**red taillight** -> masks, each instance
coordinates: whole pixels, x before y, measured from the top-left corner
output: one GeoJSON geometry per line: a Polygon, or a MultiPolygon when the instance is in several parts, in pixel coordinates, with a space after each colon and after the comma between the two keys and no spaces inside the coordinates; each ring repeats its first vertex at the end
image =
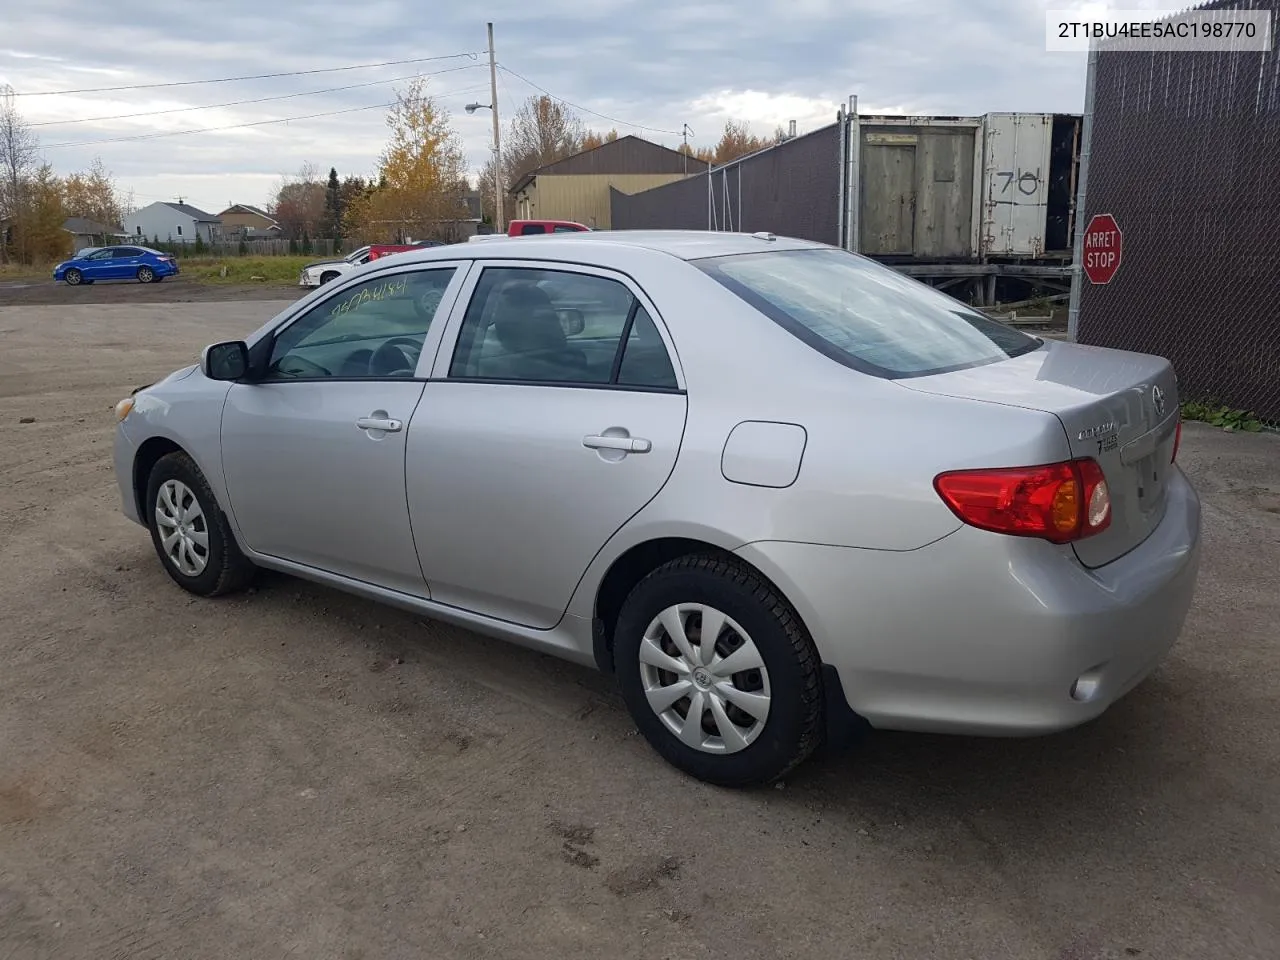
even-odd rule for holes
{"type": "Polygon", "coordinates": [[[975,527],[1004,534],[1043,538],[1055,543],[1066,543],[1096,534],[1110,526],[1111,506],[1106,481],[1098,464],[1093,459],[1079,459],[1061,463],[1028,467],[968,470],[943,473],[935,479],[934,486],[941,498],[962,521],[975,527]]]}
{"type": "Polygon", "coordinates": [[[1171,457],[1171,463],[1175,462],[1180,444],[1182,428],[1182,423],[1180,415],[1176,427],[1175,440],[1171,457]]]}

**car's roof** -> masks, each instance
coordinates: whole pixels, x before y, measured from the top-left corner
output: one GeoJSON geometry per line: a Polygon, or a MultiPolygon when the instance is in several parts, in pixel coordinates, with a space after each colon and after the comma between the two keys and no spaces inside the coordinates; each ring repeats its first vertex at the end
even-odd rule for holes
{"type": "Polygon", "coordinates": [[[605,256],[620,249],[635,248],[664,253],[683,260],[688,260],[772,250],[820,249],[825,246],[815,242],[760,233],[754,234],[690,230],[603,230],[514,237],[495,236],[483,243],[454,244],[397,255],[397,262],[403,264],[406,258],[417,260],[528,257],[580,260],[594,250],[605,256]]]}

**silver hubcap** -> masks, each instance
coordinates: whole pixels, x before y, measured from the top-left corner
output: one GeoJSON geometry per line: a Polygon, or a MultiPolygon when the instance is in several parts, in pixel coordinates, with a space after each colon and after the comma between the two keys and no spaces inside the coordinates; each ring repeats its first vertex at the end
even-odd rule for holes
{"type": "Polygon", "coordinates": [[[155,506],[155,514],[165,555],[178,571],[188,576],[197,576],[205,570],[209,557],[209,542],[207,521],[195,494],[179,480],[168,480],[160,487],[155,506]]]}
{"type": "Polygon", "coordinates": [[[704,753],[733,754],[748,747],[764,729],[771,702],[769,678],[757,646],[743,629],[721,611],[707,605],[689,603],[667,607],[651,622],[640,645],[639,662],[642,685],[649,704],[666,727],[685,744],[704,753]]]}

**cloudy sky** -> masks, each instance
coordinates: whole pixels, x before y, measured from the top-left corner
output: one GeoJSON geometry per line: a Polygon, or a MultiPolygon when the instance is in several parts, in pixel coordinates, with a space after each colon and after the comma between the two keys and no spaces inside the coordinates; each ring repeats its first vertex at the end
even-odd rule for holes
{"type": "Polygon", "coordinates": [[[215,213],[230,202],[265,203],[279,179],[307,162],[345,174],[371,172],[385,139],[384,105],[414,73],[430,74],[430,88],[450,112],[474,169],[484,161],[492,137],[488,110],[465,114],[466,102],[489,103],[485,21],[495,22],[500,109],[507,117],[522,100],[543,90],[578,106],[587,124],[676,145],[684,123],[698,145],[712,145],[727,118],[746,120],[761,135],[794,118],[801,132],[832,122],[839,103],[856,93],[861,112],[975,115],[1004,110],[1079,112],[1083,104],[1084,57],[1045,51],[1045,8],[1154,7],[1148,0],[1085,3],[1062,0],[587,0],[475,0],[466,3],[435,0],[277,0],[222,0],[218,4],[145,0],[0,0],[0,84],[11,84],[21,113],[39,136],[44,157],[63,173],[83,167],[98,155],[140,205],[180,196],[215,213]],[[294,72],[323,71],[291,76],[97,92],[43,93],[294,72]],[[412,59],[422,62],[336,71],[332,68],[412,59]]]}

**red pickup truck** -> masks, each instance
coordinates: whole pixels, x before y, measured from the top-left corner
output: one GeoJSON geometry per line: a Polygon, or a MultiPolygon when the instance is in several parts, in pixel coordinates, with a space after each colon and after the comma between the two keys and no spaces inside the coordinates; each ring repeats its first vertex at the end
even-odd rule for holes
{"type": "Polygon", "coordinates": [[[443,245],[440,241],[425,240],[409,244],[377,244],[371,245],[368,260],[374,260],[396,253],[419,249],[426,247],[443,245]]]}
{"type": "Polygon", "coordinates": [[[577,222],[561,220],[531,220],[513,220],[509,223],[507,235],[511,237],[554,233],[590,231],[589,227],[577,222]]]}

